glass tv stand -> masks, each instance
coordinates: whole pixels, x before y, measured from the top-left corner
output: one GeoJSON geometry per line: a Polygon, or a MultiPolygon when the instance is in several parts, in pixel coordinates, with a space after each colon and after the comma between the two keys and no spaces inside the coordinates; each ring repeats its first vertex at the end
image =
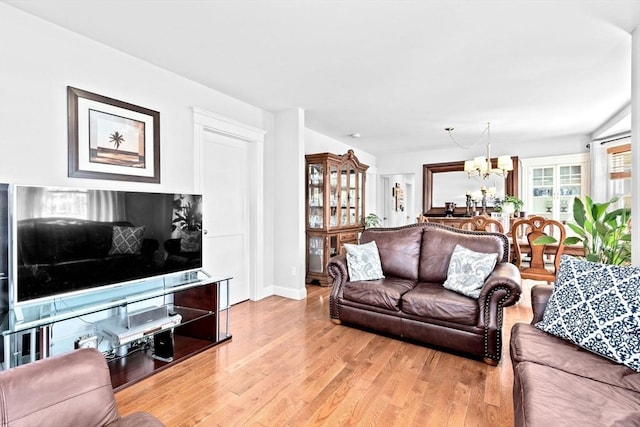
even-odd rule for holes
{"type": "Polygon", "coordinates": [[[229,277],[211,275],[200,269],[123,283],[89,293],[50,299],[43,302],[23,303],[9,310],[2,322],[3,365],[5,369],[83,347],[97,347],[108,360],[114,389],[119,389],[138,381],[160,370],[231,338],[229,330],[229,277]],[[154,348],[162,343],[163,348],[154,348]]]}

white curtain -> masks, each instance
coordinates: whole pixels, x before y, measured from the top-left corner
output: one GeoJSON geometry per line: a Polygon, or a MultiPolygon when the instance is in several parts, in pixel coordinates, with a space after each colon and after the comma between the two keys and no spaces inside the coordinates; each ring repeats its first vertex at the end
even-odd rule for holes
{"type": "Polygon", "coordinates": [[[121,192],[104,190],[89,190],[87,193],[87,215],[89,220],[110,222],[117,221],[122,221],[126,220],[125,192],[121,192]]]}
{"type": "Polygon", "coordinates": [[[42,187],[17,187],[16,205],[17,220],[43,217],[43,206],[45,206],[45,199],[46,189],[42,187]]]}

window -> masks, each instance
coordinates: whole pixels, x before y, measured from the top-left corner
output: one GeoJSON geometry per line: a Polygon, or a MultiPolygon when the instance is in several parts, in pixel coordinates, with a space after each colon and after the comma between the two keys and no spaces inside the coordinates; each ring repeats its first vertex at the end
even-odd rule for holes
{"type": "Polygon", "coordinates": [[[126,218],[125,199],[125,193],[107,190],[92,190],[65,188],[42,187],[21,187],[20,190],[26,193],[24,200],[29,201],[21,203],[18,207],[18,218],[68,218],[87,219],[97,221],[121,221],[126,218]]]}
{"type": "Polygon", "coordinates": [[[42,217],[54,217],[77,218],[84,219],[88,218],[87,207],[87,190],[55,190],[45,190],[42,217]]]}
{"type": "Polygon", "coordinates": [[[621,200],[621,205],[627,208],[631,208],[631,188],[632,184],[631,177],[631,144],[623,144],[607,148],[608,169],[609,179],[609,194],[618,196],[621,200]]]}

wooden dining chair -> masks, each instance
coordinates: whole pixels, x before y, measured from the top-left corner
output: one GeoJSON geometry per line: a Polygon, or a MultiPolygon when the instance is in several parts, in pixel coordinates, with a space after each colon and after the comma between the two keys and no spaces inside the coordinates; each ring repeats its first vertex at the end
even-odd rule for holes
{"type": "Polygon", "coordinates": [[[459,228],[467,230],[476,231],[488,231],[504,233],[503,224],[499,221],[495,219],[484,216],[477,216],[461,221],[459,225],[459,228]]]}
{"type": "Polygon", "coordinates": [[[533,216],[525,218],[517,219],[513,224],[511,230],[511,237],[514,254],[514,263],[519,269],[523,279],[541,280],[550,283],[554,282],[559,268],[560,258],[564,250],[564,242],[566,235],[565,226],[560,222],[540,216],[533,216]],[[542,236],[553,236],[558,242],[551,244],[534,244],[535,240],[542,236]],[[523,262],[524,254],[530,255],[527,263],[523,262]]]}

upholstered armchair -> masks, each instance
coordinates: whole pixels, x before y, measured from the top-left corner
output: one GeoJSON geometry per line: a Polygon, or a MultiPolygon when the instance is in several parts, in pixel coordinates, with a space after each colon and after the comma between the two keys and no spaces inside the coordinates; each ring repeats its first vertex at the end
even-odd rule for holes
{"type": "Polygon", "coordinates": [[[148,413],[138,412],[121,418],[117,409],[108,367],[103,355],[95,349],[80,349],[69,353],[40,360],[0,372],[0,425],[10,427],[27,427],[31,426],[46,427],[74,426],[91,427],[160,427],[165,425],[148,413]]]}

